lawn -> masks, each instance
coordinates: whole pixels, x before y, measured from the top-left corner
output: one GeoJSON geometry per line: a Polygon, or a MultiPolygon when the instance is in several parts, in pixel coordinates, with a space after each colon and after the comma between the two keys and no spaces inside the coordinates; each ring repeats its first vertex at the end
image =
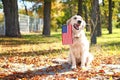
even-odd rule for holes
{"type": "MultiPolygon", "coordinates": [[[[58,58],[65,59],[67,58],[68,50],[69,46],[65,45],[62,45],[61,40],[61,33],[60,31],[56,32],[52,32],[51,37],[45,37],[40,34],[36,33],[27,35],[29,34],[24,35],[20,38],[16,38],[0,37],[0,78],[2,79],[15,80],[20,79],[25,80],[32,79],[30,80],[43,79],[49,79],[47,80],[56,79],[61,79],[72,78],[82,80],[89,80],[97,76],[97,78],[104,80],[105,79],[118,79],[120,75],[120,72],[112,72],[115,74],[107,75],[105,74],[105,70],[102,68],[96,70],[96,67],[100,66],[102,64],[120,64],[119,58],[120,59],[119,55],[120,51],[120,34],[119,29],[114,28],[113,30],[113,34],[108,34],[107,30],[105,29],[102,30],[102,36],[97,38],[97,44],[95,45],[91,45],[90,48],[90,52],[93,53],[95,59],[93,62],[93,68],[95,68],[95,69],[91,71],[91,69],[89,72],[83,71],[78,67],[78,69],[72,72],[70,72],[70,74],[59,74],[61,73],[72,71],[69,69],[67,69],[60,65],[57,65],[52,62],[52,60],[58,58]],[[52,69],[54,73],[46,74],[50,72],[51,72],[52,69]],[[44,72],[43,67],[47,67],[45,71],[44,72]],[[58,71],[60,70],[64,70],[62,72],[58,71]],[[100,78],[98,76],[99,74],[100,78]],[[72,73],[75,72],[74,74],[72,73]],[[42,66],[42,70],[41,68],[42,66]],[[84,72],[84,76],[83,74],[84,72]],[[52,78],[51,76],[52,74],[52,78]],[[104,78],[103,76],[104,74],[104,78]]],[[[87,32],[88,39],[90,39],[89,36],[89,32],[87,32]]],[[[67,67],[69,68],[68,64],[67,67]]]]}

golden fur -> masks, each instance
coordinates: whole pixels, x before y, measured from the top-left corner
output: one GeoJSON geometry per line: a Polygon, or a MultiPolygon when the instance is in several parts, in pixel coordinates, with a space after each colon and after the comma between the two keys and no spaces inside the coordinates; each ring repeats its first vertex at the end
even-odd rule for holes
{"type": "Polygon", "coordinates": [[[81,16],[77,15],[76,15],[72,17],[67,21],[67,25],[72,25],[72,34],[73,44],[70,45],[70,49],[69,52],[70,50],[69,54],[68,63],[71,64],[73,69],[76,68],[77,63],[81,63],[81,65],[80,65],[82,68],[87,67],[89,66],[93,59],[93,55],[89,52],[89,43],[85,35],[84,28],[86,24],[84,20],[83,20],[81,16]]]}

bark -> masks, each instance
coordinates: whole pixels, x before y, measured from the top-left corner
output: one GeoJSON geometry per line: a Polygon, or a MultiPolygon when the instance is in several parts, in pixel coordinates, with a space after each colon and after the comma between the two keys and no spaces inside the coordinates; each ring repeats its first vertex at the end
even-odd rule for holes
{"type": "Polygon", "coordinates": [[[51,16],[50,17],[51,11],[51,0],[44,0],[44,19],[43,32],[42,34],[45,36],[50,36],[50,28],[51,16]]]}
{"type": "Polygon", "coordinates": [[[18,14],[18,9],[17,0],[2,0],[4,12],[5,18],[5,29],[6,27],[5,32],[5,36],[12,37],[20,37],[21,36],[20,31],[18,17],[19,17],[18,14]]]}
{"type": "Polygon", "coordinates": [[[97,1],[99,0],[93,0],[92,3],[92,9],[91,22],[91,44],[96,44],[97,42],[96,34],[97,20],[98,20],[97,13],[97,1]]]}
{"type": "Polygon", "coordinates": [[[109,15],[108,24],[108,28],[109,34],[112,34],[112,0],[109,0],[109,15]]]}
{"type": "Polygon", "coordinates": [[[82,3],[83,1],[82,0],[78,0],[78,15],[82,16],[82,3]]]}
{"type": "Polygon", "coordinates": [[[101,26],[101,21],[100,14],[101,16],[100,12],[99,1],[97,4],[98,8],[97,6],[97,14],[98,18],[97,23],[97,35],[98,37],[102,35],[101,26]]]}
{"type": "Polygon", "coordinates": [[[86,5],[84,5],[85,17],[86,27],[86,31],[90,31],[89,25],[88,22],[88,11],[86,5]]]}

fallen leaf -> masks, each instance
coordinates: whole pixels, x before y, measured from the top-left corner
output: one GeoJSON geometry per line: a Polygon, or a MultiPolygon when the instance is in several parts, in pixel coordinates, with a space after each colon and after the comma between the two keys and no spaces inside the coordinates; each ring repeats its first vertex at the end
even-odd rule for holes
{"type": "Polygon", "coordinates": [[[105,73],[105,71],[103,70],[99,70],[99,73],[105,73]]]}
{"type": "Polygon", "coordinates": [[[109,80],[113,80],[112,76],[111,78],[110,76],[109,80]]]}

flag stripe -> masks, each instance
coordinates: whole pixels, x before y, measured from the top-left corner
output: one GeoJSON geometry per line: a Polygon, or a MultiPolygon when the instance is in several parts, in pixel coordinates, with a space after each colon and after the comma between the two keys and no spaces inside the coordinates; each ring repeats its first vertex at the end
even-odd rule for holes
{"type": "Polygon", "coordinates": [[[62,28],[62,44],[65,45],[69,45],[73,43],[72,38],[72,26],[70,25],[63,25],[62,28]]]}

